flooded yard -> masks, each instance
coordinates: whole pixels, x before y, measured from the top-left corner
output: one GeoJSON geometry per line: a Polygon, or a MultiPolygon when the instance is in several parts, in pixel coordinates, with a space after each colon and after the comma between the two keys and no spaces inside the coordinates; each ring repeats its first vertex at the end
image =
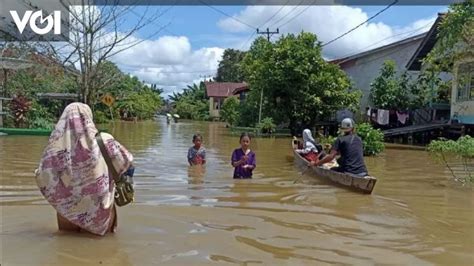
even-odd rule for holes
{"type": "Polygon", "coordinates": [[[472,187],[463,187],[453,181],[448,169],[432,160],[426,151],[387,149],[381,156],[365,159],[370,173],[379,179],[371,196],[359,194],[319,181],[309,175],[302,178],[300,183],[292,184],[302,171],[293,165],[290,138],[258,138],[252,140],[252,149],[256,152],[257,166],[252,180],[233,180],[230,158],[233,149],[238,147],[238,136],[230,134],[223,124],[185,121],[167,125],[164,119],[152,122],[134,123],[117,123],[108,130],[135,155],[136,202],[118,210],[118,233],[101,238],[86,234],[78,235],[58,232],[53,208],[43,199],[36,185],[33,175],[48,137],[14,136],[0,137],[0,165],[1,235],[0,264],[5,265],[72,265],[88,263],[98,265],[190,265],[219,264],[256,265],[361,265],[384,264],[425,265],[474,265],[474,200],[472,187]],[[189,167],[186,158],[187,149],[192,145],[192,135],[197,132],[202,133],[209,163],[203,168],[189,167]]]}

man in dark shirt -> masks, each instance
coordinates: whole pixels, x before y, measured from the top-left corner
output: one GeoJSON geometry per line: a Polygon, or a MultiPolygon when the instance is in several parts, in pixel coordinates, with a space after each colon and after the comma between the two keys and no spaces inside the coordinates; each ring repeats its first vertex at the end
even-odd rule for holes
{"type": "Polygon", "coordinates": [[[344,135],[337,138],[333,146],[330,154],[319,161],[314,163],[314,165],[319,166],[325,163],[332,161],[338,154],[342,157],[338,160],[339,166],[331,169],[340,172],[348,173],[353,174],[359,176],[364,176],[368,175],[367,169],[364,163],[363,154],[363,147],[361,138],[354,133],[354,122],[351,118],[346,118],[342,120],[340,130],[344,132],[344,135]]]}

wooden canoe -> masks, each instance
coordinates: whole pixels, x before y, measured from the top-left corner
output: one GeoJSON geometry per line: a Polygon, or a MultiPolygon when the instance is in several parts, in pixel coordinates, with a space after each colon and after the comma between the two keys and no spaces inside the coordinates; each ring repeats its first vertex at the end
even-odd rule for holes
{"type": "MultiPolygon", "coordinates": [[[[375,177],[369,176],[361,177],[349,174],[336,172],[331,170],[322,168],[320,167],[312,166],[311,169],[315,176],[323,180],[327,180],[334,184],[337,184],[343,187],[359,192],[370,194],[375,186],[377,180],[375,177]]],[[[301,155],[295,150],[298,148],[298,140],[293,140],[291,143],[294,155],[294,161],[296,165],[301,166],[307,167],[308,161],[301,155]]]]}
{"type": "Polygon", "coordinates": [[[21,135],[40,136],[48,136],[51,134],[52,130],[42,129],[37,129],[17,128],[0,128],[0,133],[2,133],[8,135],[21,135]]]}

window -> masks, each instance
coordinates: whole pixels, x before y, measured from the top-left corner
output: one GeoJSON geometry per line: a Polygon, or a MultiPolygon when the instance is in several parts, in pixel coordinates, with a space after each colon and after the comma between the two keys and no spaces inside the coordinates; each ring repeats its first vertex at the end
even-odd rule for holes
{"type": "Polygon", "coordinates": [[[472,63],[467,63],[460,66],[458,70],[457,91],[457,100],[460,101],[465,101],[474,100],[474,62],[470,62],[472,63]]]}

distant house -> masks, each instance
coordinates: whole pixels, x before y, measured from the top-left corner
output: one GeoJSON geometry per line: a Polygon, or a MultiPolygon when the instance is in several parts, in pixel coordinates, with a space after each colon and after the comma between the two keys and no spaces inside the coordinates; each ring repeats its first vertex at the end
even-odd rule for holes
{"type": "MultiPolygon", "coordinates": [[[[474,124],[474,51],[471,49],[466,49],[469,50],[459,57],[460,59],[455,62],[452,70],[453,78],[450,103],[450,114],[452,122],[473,126],[474,124]]],[[[407,64],[407,70],[418,71],[422,68],[421,62],[433,48],[437,41],[437,29],[445,14],[439,13],[436,21],[423,40],[423,41],[410,60],[407,64]]]]}
{"type": "MultiPolygon", "coordinates": [[[[363,93],[360,105],[361,111],[364,111],[369,105],[370,85],[379,74],[379,72],[383,64],[387,60],[393,60],[396,64],[399,72],[405,71],[405,66],[424,39],[426,33],[424,33],[383,46],[378,48],[350,56],[331,61],[330,62],[338,65],[346,72],[353,82],[356,89],[360,89],[363,93]]],[[[417,73],[410,73],[413,75],[417,75],[417,73]]]]}
{"type": "Polygon", "coordinates": [[[246,94],[249,91],[248,84],[244,82],[242,83],[220,82],[205,82],[206,89],[206,93],[209,98],[209,113],[211,118],[220,118],[220,110],[225,99],[229,97],[238,97],[241,101],[245,100],[246,94]]]}

